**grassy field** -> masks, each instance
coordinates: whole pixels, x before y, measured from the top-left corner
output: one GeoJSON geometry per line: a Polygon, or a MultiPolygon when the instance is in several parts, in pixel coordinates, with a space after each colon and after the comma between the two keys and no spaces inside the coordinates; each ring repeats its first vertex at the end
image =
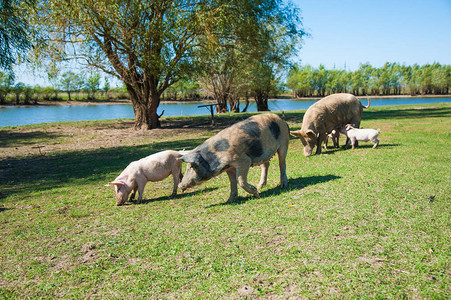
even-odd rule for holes
{"type": "MultiPolygon", "coordinates": [[[[303,157],[300,139],[291,139],[288,158],[289,189],[279,189],[277,158],[271,161],[267,186],[261,189],[261,198],[250,196],[240,189],[237,203],[225,203],[229,193],[228,177],[224,174],[171,199],[171,179],[147,184],[144,204],[115,207],[112,188],[103,186],[115,178],[129,162],[161,150],[192,148],[240,117],[224,115],[217,118],[218,127],[212,130],[208,125],[208,117],[163,118],[165,128],[146,132],[131,130],[131,120],[61,123],[0,129],[0,298],[196,298],[203,299],[232,298],[374,298],[449,299],[451,291],[451,208],[451,104],[433,104],[429,105],[378,107],[365,110],[362,122],[363,128],[381,128],[380,146],[374,150],[371,143],[361,143],[357,150],[330,149],[319,155],[303,157]]],[[[299,129],[303,111],[286,113],[290,129],[299,129]]],[[[249,177],[251,183],[258,183],[260,168],[252,168],[249,177]]]]}

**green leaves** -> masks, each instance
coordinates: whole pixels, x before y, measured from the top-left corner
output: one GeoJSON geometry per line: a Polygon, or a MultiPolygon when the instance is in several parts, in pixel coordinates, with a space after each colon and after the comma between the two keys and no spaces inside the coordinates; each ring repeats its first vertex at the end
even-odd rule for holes
{"type": "Polygon", "coordinates": [[[327,70],[322,66],[316,69],[308,65],[304,66],[295,65],[289,72],[287,80],[287,86],[292,89],[295,94],[300,97],[307,96],[324,96],[324,93],[329,94],[339,92],[351,92],[356,95],[390,95],[409,94],[414,95],[419,93],[424,94],[447,94],[451,83],[451,66],[438,64],[418,66],[419,65],[409,66],[386,62],[382,68],[374,68],[369,64],[361,64],[358,70],[352,72],[345,70],[327,70]]]}

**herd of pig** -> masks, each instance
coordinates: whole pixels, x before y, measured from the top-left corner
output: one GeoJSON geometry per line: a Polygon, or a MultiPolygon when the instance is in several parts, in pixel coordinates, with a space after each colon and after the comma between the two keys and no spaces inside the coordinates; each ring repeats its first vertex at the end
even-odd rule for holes
{"type": "Polygon", "coordinates": [[[226,171],[230,181],[230,194],[228,201],[234,201],[238,194],[237,185],[241,186],[246,192],[258,197],[258,190],[266,184],[270,158],[277,152],[279,161],[281,188],[287,187],[288,183],[286,172],[286,159],[290,134],[300,138],[304,146],[304,156],[310,156],[316,145],[316,154],[321,153],[321,146],[331,134],[332,139],[337,139],[340,131],[346,135],[354,148],[357,141],[372,141],[375,149],[379,142],[377,138],[380,131],[372,129],[359,129],[363,108],[368,108],[370,104],[364,107],[355,96],[350,94],[341,93],[328,96],[315,103],[306,111],[300,131],[290,131],[288,125],[282,118],[275,114],[269,113],[256,115],[235,124],[221,131],[201,144],[191,151],[178,151],[168,150],[160,152],[130,163],[120,175],[112,182],[108,184],[115,187],[116,205],[122,205],[129,199],[133,201],[137,190],[139,204],[142,200],[144,188],[147,182],[163,180],[172,174],[174,183],[172,196],[177,195],[177,187],[183,191],[226,171]],[[259,184],[255,187],[247,182],[249,167],[261,165],[261,176],[259,184]],[[187,163],[186,174],[182,176],[182,162],[187,163]]]}

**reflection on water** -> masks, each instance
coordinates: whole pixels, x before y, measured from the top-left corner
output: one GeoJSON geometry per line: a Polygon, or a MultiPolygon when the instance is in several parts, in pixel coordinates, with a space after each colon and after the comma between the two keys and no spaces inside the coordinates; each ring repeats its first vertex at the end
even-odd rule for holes
{"type": "MultiPolygon", "coordinates": [[[[38,106],[4,107],[0,108],[0,127],[44,123],[49,122],[70,121],[96,120],[126,118],[134,118],[133,109],[131,105],[114,105],[101,104],[97,105],[73,105],[51,106],[38,106]]],[[[164,110],[164,116],[175,116],[198,115],[210,114],[206,108],[198,108],[199,103],[163,103],[159,105],[158,115],[164,110]]],[[[421,104],[443,102],[451,102],[451,97],[444,98],[371,98],[371,106],[399,105],[414,104],[421,104]]],[[[278,100],[273,100],[268,102],[270,111],[285,111],[302,109],[306,109],[312,105],[317,100],[307,101],[303,101],[287,99],[282,99],[278,100]]],[[[253,112],[257,111],[255,102],[251,100],[247,112],[253,112]]],[[[367,105],[367,100],[361,98],[362,104],[367,105]]],[[[244,108],[243,102],[240,109],[244,108]]]]}

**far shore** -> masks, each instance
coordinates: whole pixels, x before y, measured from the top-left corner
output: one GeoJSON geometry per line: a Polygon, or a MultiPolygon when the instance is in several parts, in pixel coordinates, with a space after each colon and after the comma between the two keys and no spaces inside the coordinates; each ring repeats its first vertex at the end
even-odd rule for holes
{"type": "MultiPolygon", "coordinates": [[[[75,100],[67,101],[69,100],[47,101],[38,101],[35,105],[35,103],[26,104],[20,103],[22,104],[9,103],[0,105],[0,107],[18,107],[25,106],[29,107],[40,106],[53,106],[76,105],[107,105],[128,104],[132,104],[131,100],[127,99],[115,100],[75,100]]],[[[379,96],[375,95],[369,96],[356,96],[360,99],[375,98],[447,98],[451,97],[451,94],[448,95],[418,95],[414,96],[408,95],[387,95],[379,96]]],[[[270,98],[269,101],[288,99],[293,100],[305,101],[309,101],[322,98],[323,97],[300,97],[284,96],[280,96],[276,98],[270,98]]],[[[205,100],[189,100],[179,101],[167,100],[163,100],[159,103],[211,103],[215,101],[207,99],[205,100]]],[[[242,103],[245,100],[241,100],[242,103]]]]}

